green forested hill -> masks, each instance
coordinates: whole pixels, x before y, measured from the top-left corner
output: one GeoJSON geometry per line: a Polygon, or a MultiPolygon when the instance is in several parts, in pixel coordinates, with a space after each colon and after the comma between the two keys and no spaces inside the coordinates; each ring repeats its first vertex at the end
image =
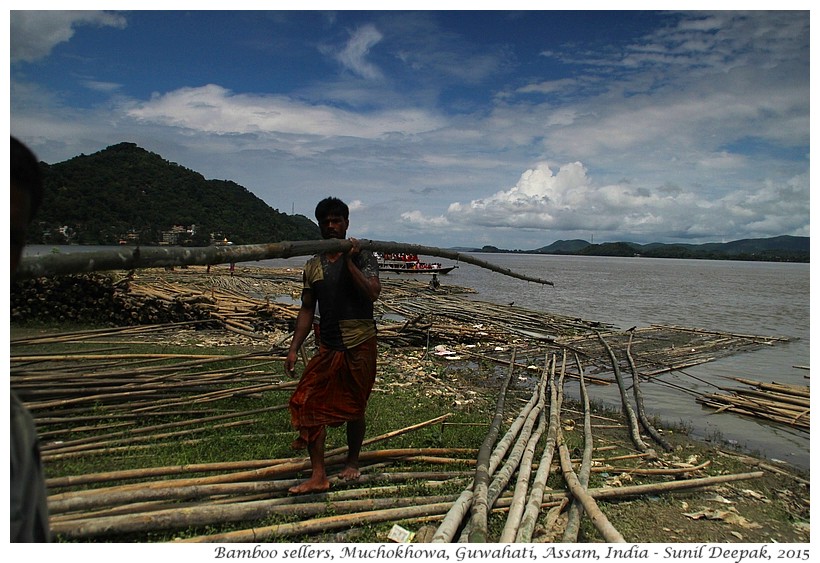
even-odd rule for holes
{"type": "Polygon", "coordinates": [[[231,181],[207,180],[200,174],[164,159],[131,143],[121,143],[91,155],[81,155],[64,162],[51,165],[41,163],[44,177],[45,193],[43,205],[36,218],[38,228],[30,229],[29,243],[115,244],[124,239],[141,244],[158,244],[164,233],[175,226],[194,227],[193,233],[183,233],[178,242],[183,244],[208,245],[212,238],[219,240],[226,238],[237,245],[275,242],[286,240],[307,240],[320,238],[318,226],[305,216],[284,214],[271,207],[245,188],[231,181]]]}
{"type": "MultiPolygon", "coordinates": [[[[638,256],[661,258],[720,259],[789,262],[810,262],[810,241],[809,237],[783,235],[775,237],[738,240],[722,243],[687,244],[683,243],[669,244],[659,243],[641,244],[630,242],[610,242],[599,244],[593,244],[583,240],[559,240],[550,245],[529,251],[516,251],[528,253],[627,257],[638,256]]],[[[487,246],[482,251],[491,251],[487,246]]],[[[495,249],[496,252],[509,252],[495,249]]]]}

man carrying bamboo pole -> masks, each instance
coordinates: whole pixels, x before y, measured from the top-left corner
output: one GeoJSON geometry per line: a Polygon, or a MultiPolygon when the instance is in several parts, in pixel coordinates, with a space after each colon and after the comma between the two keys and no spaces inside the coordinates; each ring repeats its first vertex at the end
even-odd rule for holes
{"type": "MultiPolygon", "coordinates": [[[[11,462],[10,475],[11,479],[10,510],[10,541],[15,542],[50,542],[50,533],[44,474],[40,457],[39,441],[31,414],[20,401],[15,392],[10,390],[10,454],[11,462]]],[[[38,162],[29,149],[15,138],[11,136],[10,183],[11,270],[12,274],[17,270],[25,243],[27,228],[42,201],[43,187],[38,162]]]]}
{"type": "MultiPolygon", "coordinates": [[[[319,351],[308,363],[290,400],[291,421],[300,434],[293,444],[297,449],[307,447],[311,462],[312,474],[308,480],[290,489],[290,493],[303,493],[327,490],[330,485],[326,473],[324,457],[327,425],[336,426],[346,423],[348,455],[339,477],[350,480],[359,478],[359,454],[365,434],[365,408],[375,380],[377,349],[373,305],[381,291],[377,261],[371,252],[361,250],[357,239],[350,238],[351,248],[347,253],[333,252],[315,255],[306,264],[303,277],[302,301],[285,367],[289,375],[294,376],[299,350],[313,327],[317,303],[319,308],[319,324],[318,329],[319,351]]],[[[347,204],[336,198],[326,198],[317,205],[315,213],[323,239],[345,239],[349,224],[349,210],[347,204]]]]}

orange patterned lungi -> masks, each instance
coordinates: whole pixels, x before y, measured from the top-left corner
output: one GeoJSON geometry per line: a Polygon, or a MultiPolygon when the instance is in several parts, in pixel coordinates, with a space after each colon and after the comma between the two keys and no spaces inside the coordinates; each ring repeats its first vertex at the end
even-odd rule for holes
{"type": "Polygon", "coordinates": [[[375,381],[377,350],[376,337],[373,337],[352,349],[340,351],[321,346],[318,353],[309,361],[296,389],[290,399],[289,403],[292,424],[298,430],[301,440],[313,443],[324,426],[338,426],[346,422],[364,418],[367,402],[375,381]]]}

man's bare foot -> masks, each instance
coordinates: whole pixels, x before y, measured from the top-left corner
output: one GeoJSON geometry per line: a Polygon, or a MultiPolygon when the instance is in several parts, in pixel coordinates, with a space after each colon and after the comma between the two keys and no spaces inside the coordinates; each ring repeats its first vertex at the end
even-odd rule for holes
{"type": "Polygon", "coordinates": [[[358,468],[353,466],[345,466],[339,474],[339,477],[344,480],[357,480],[361,474],[358,468]]]}
{"type": "Polygon", "coordinates": [[[330,488],[330,484],[327,478],[314,479],[312,478],[300,484],[289,488],[289,492],[293,494],[299,494],[315,492],[321,492],[326,491],[330,488]]]}

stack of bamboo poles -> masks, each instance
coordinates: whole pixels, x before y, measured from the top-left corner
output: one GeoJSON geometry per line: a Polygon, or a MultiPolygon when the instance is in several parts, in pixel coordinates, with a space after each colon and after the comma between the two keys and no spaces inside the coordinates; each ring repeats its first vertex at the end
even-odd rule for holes
{"type": "MultiPolygon", "coordinates": [[[[583,460],[571,459],[561,423],[568,416],[562,405],[565,359],[556,384],[557,361],[554,355],[527,404],[518,413],[505,402],[517,369],[514,353],[497,399],[495,415],[480,450],[442,448],[370,449],[373,445],[393,437],[445,422],[449,414],[367,440],[362,455],[363,477],[351,487],[335,480],[332,492],[294,496],[285,492],[310,465],[305,457],[156,467],[48,479],[52,531],[69,540],[138,539],[155,533],[170,535],[189,529],[203,530],[232,524],[239,529],[187,537],[186,542],[245,542],[347,531],[368,523],[398,522],[411,527],[433,521],[440,524],[425,541],[472,541],[531,542],[545,537],[562,512],[575,513],[574,524],[568,524],[563,541],[574,542],[581,513],[587,514],[606,541],[624,541],[613,524],[608,522],[596,505],[598,501],[701,487],[760,476],[761,472],[713,477],[694,477],[708,465],[659,464],[649,453],[592,459],[592,451],[605,452],[605,447],[594,449],[591,438],[589,404],[585,401],[585,444],[583,460]],[[661,482],[631,487],[588,489],[590,472],[607,472],[660,477],[661,482]],[[501,537],[490,537],[487,520],[492,512],[506,518],[501,537]],[[550,490],[545,486],[548,478],[560,471],[567,488],[550,490]],[[416,464],[437,464],[464,469],[437,471],[416,469],[416,464]],[[275,515],[288,517],[288,522],[261,526],[260,521],[275,515]],[[652,466],[620,466],[624,460],[654,460],[652,466]],[[464,487],[461,494],[443,491],[452,489],[455,483],[464,487]],[[500,429],[514,415],[505,434],[500,429]],[[553,456],[561,460],[556,467],[553,456]]],[[[345,447],[326,452],[329,467],[344,461],[345,447]]],[[[208,425],[213,422],[202,418],[194,423],[208,425]]],[[[353,536],[334,537],[341,542],[353,536]]]]}
{"type": "MultiPolygon", "coordinates": [[[[394,340],[399,344],[415,343],[430,338],[445,341],[486,341],[507,342],[511,334],[519,337],[548,341],[558,336],[576,335],[601,325],[567,317],[531,311],[522,308],[456,298],[460,294],[469,293],[470,289],[448,286],[432,292],[427,284],[416,280],[384,278],[382,282],[382,294],[376,304],[376,315],[380,322],[380,335],[383,339],[394,340]]],[[[283,325],[292,323],[298,312],[298,300],[301,290],[301,278],[293,273],[246,267],[232,276],[205,274],[200,267],[171,272],[151,270],[143,271],[129,283],[129,292],[136,297],[146,296],[171,302],[203,300],[203,307],[210,310],[210,316],[224,325],[226,329],[251,337],[260,338],[265,319],[283,325]],[[283,298],[291,302],[285,303],[277,300],[283,298]]]]}
{"type": "Polygon", "coordinates": [[[284,330],[298,315],[298,306],[278,301],[281,296],[293,295],[295,282],[292,277],[276,278],[243,276],[205,275],[194,271],[188,272],[184,270],[174,275],[163,275],[152,272],[143,272],[129,283],[129,294],[136,299],[150,297],[170,304],[182,302],[192,303],[196,302],[227,330],[255,339],[267,340],[266,331],[277,325],[284,330]]]}
{"type": "MultiPolygon", "coordinates": [[[[380,471],[392,463],[468,463],[475,451],[446,448],[364,450],[362,454],[363,475],[351,488],[344,488],[337,479],[332,483],[341,490],[295,496],[287,494],[287,489],[300,481],[297,476],[310,466],[305,457],[159,467],[48,479],[52,531],[68,539],[141,537],[148,533],[172,534],[176,531],[253,522],[252,529],[192,537],[185,541],[258,541],[264,539],[320,533],[349,528],[368,523],[391,521],[406,517],[424,517],[444,513],[455,497],[440,490],[449,483],[462,481],[469,476],[465,471],[396,470],[380,471]],[[262,528],[258,522],[274,515],[287,516],[289,522],[262,528]],[[95,487],[79,490],[58,491],[79,485],[95,487]],[[321,516],[329,512],[335,516],[321,516]]],[[[446,415],[366,440],[367,446],[441,422],[446,415]]],[[[326,452],[327,463],[331,467],[344,461],[345,447],[326,452]]]]}
{"type": "Polygon", "coordinates": [[[180,325],[91,330],[12,340],[10,383],[33,414],[41,436],[42,457],[46,462],[123,451],[132,451],[155,443],[175,444],[177,440],[194,437],[205,428],[247,426],[255,423],[262,412],[286,408],[284,404],[247,411],[225,408],[230,399],[253,396],[269,391],[292,388],[295,382],[282,379],[280,366],[284,358],[265,352],[235,354],[119,353],[120,348],[114,345],[70,353],[26,353],[26,345],[73,342],[108,336],[133,339],[142,334],[180,331],[180,325]],[[160,420],[178,418],[180,421],[145,424],[153,418],[160,420]]]}
{"type": "Polygon", "coordinates": [[[750,386],[751,390],[742,388],[727,390],[727,393],[714,393],[706,394],[696,400],[702,404],[715,409],[719,412],[728,411],[788,425],[801,430],[810,431],[810,391],[809,386],[788,385],[780,383],[767,383],[741,378],[732,378],[738,382],[750,386]]]}
{"type": "MultiPolygon", "coordinates": [[[[495,417],[478,455],[474,478],[454,503],[429,540],[436,543],[458,541],[481,542],[493,541],[488,532],[488,513],[493,509],[516,475],[512,496],[509,501],[504,526],[497,542],[555,541],[554,528],[562,512],[566,512],[561,542],[576,542],[581,515],[585,513],[606,542],[624,542],[624,538],[597,505],[597,501],[683,490],[760,477],[763,472],[757,472],[696,478],[691,476],[708,466],[708,462],[699,466],[634,468],[627,470],[634,475],[671,476],[675,480],[630,487],[595,489],[588,488],[589,474],[604,467],[609,471],[618,471],[612,466],[594,459],[589,406],[582,375],[581,382],[584,400],[584,449],[582,461],[571,459],[562,427],[562,402],[566,355],[556,383],[556,359],[554,355],[530,400],[519,413],[503,437],[499,439],[506,390],[515,368],[515,356],[513,352],[508,376],[499,393],[495,417]],[[559,469],[567,489],[562,491],[547,491],[546,484],[551,472],[555,470],[552,459],[557,455],[560,461],[559,469]],[[540,459],[536,460],[536,455],[545,434],[540,459]]],[[[657,460],[653,452],[646,452],[634,457],[657,460]]]]}
{"type": "MultiPolygon", "coordinates": [[[[559,339],[559,344],[580,354],[589,360],[592,374],[598,371],[611,372],[611,366],[607,357],[602,355],[597,333],[603,332],[613,349],[625,351],[628,345],[632,347],[633,359],[642,376],[652,376],[671,371],[680,370],[743,351],[755,350],[761,347],[787,342],[787,338],[772,336],[760,336],[730,333],[667,325],[655,324],[647,327],[635,328],[625,331],[591,331],[580,335],[559,339]]],[[[620,363],[623,368],[627,367],[625,356],[621,356],[620,363]]]]}

